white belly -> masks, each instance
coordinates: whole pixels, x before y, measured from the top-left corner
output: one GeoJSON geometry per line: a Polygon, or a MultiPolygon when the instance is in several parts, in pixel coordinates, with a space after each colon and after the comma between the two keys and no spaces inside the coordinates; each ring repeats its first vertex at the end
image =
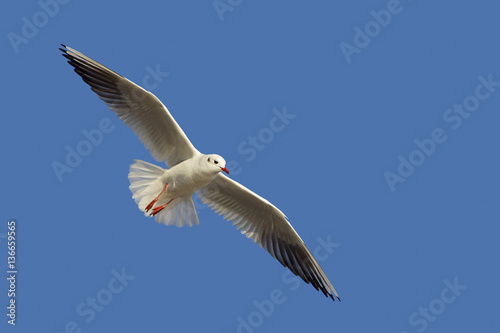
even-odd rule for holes
{"type": "Polygon", "coordinates": [[[198,169],[196,169],[192,160],[187,160],[169,169],[165,170],[164,174],[161,178],[161,182],[164,184],[168,184],[165,193],[166,196],[170,198],[192,196],[192,194],[205,186],[212,181],[215,175],[204,173],[200,173],[198,169]]]}

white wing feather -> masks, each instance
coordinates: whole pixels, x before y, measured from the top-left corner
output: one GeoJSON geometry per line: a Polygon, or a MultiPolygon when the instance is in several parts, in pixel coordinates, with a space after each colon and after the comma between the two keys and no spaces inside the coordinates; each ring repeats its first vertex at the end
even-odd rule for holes
{"type": "Polygon", "coordinates": [[[284,266],[288,268],[307,283],[311,283],[317,290],[321,290],[327,297],[330,296],[334,300],[333,294],[340,300],[335,290],[326,275],[282,212],[268,201],[238,183],[220,173],[212,182],[197,192],[202,202],[206,204],[217,213],[223,216],[226,220],[231,221],[242,233],[265,249],[284,266]]]}
{"type": "Polygon", "coordinates": [[[67,49],[61,49],[69,64],[73,66],[75,71],[123,122],[132,129],[157,161],[165,161],[169,168],[200,153],[194,147],[167,109],[155,95],[145,90],[134,83],[81,53],[69,47],[62,45],[67,49]]]}

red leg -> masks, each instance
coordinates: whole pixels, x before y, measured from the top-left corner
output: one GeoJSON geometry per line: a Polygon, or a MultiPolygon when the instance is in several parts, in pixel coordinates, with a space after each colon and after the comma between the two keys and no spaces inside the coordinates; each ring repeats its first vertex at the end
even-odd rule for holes
{"type": "Polygon", "coordinates": [[[175,199],[173,197],[170,201],[165,204],[161,206],[157,207],[154,208],[152,214],[151,212],[151,216],[155,216],[156,215],[162,210],[171,202],[175,199]]]}
{"type": "Polygon", "coordinates": [[[168,184],[165,184],[164,188],[162,190],[158,196],[150,203],[146,206],[145,210],[146,212],[152,208],[157,201],[161,195],[166,189],[168,184]]]}

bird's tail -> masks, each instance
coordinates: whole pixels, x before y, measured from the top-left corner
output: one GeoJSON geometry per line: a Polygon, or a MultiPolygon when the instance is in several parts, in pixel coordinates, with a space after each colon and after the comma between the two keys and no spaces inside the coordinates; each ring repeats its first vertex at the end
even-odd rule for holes
{"type": "MultiPolygon", "coordinates": [[[[130,171],[128,176],[130,183],[129,188],[133,194],[133,198],[137,204],[140,210],[144,212],[146,216],[150,217],[153,209],[146,211],[146,207],[160,194],[165,185],[160,178],[164,173],[165,169],[141,160],[134,160],[130,167],[130,171]]],[[[155,220],[166,225],[175,225],[179,227],[186,226],[191,226],[199,223],[197,214],[192,197],[183,198],[181,197],[172,199],[162,194],[155,205],[157,207],[167,203],[166,207],[155,216],[155,220]]]]}

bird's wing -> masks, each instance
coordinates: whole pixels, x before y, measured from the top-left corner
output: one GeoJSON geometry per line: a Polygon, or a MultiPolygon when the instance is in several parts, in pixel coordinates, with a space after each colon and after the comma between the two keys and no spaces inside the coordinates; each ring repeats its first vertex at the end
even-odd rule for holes
{"type": "Polygon", "coordinates": [[[155,95],[145,90],[129,80],[79,52],[62,44],[65,49],[60,49],[74,70],[90,87],[126,125],[132,129],[157,161],[164,161],[170,167],[192,157],[198,153],[180,127],[167,109],[155,95]]]}
{"type": "Polygon", "coordinates": [[[333,294],[340,300],[335,290],[316,260],[307,248],[299,236],[287,220],[286,216],[277,208],[265,199],[220,173],[212,182],[197,192],[202,202],[206,204],[217,213],[221,215],[227,220],[232,222],[242,233],[265,249],[284,266],[290,269],[295,275],[300,276],[306,283],[310,283],[317,289],[321,290],[327,297],[329,296],[334,300],[333,294]]]}

